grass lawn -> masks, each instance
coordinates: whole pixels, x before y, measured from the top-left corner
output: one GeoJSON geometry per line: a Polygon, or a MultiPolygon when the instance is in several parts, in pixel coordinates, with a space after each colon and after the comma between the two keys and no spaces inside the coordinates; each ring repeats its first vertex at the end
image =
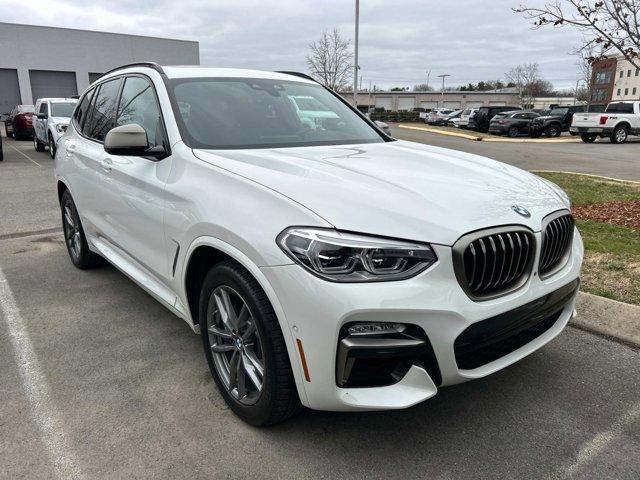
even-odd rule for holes
{"type": "MultiPolygon", "coordinates": [[[[582,277],[582,290],[624,302],[640,305],[640,230],[589,220],[582,220],[577,217],[576,222],[585,244],[586,251],[582,277]]],[[[585,205],[615,201],[640,200],[640,184],[628,183],[583,175],[541,172],[533,172],[557,184],[567,192],[575,205],[585,205]]]]}

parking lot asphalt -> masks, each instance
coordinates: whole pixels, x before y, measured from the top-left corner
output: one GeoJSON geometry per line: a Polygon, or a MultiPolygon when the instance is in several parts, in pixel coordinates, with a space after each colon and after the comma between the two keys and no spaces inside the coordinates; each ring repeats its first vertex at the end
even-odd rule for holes
{"type": "Polygon", "coordinates": [[[51,159],[35,152],[26,141],[15,146],[32,160],[7,147],[15,142],[5,141],[5,162],[0,163],[0,200],[2,204],[0,239],[0,404],[0,478],[238,478],[432,478],[436,479],[525,478],[636,479],[640,477],[640,353],[634,349],[571,327],[544,348],[515,365],[484,379],[444,389],[429,401],[404,411],[345,414],[307,411],[285,423],[266,429],[251,428],[232,415],[216,390],[205,363],[200,339],[183,323],[111,266],[84,272],[72,267],[59,232],[27,236],[25,232],[56,229],[59,223],[51,159]]]}
{"type": "Polygon", "coordinates": [[[640,139],[631,136],[629,143],[618,145],[612,144],[607,140],[600,140],[593,144],[575,143],[512,143],[478,142],[462,138],[442,135],[424,131],[405,129],[392,126],[392,134],[395,138],[449,148],[488,157],[529,170],[558,170],[592,174],[617,178],[623,180],[640,181],[640,139]]]}

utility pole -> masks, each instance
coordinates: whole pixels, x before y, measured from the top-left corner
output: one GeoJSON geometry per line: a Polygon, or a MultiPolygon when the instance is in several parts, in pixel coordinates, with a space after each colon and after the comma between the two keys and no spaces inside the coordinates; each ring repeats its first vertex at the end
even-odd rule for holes
{"type": "Polygon", "coordinates": [[[357,102],[358,80],[358,72],[359,68],[358,57],[359,23],[359,0],[355,0],[355,30],[354,53],[355,53],[354,58],[355,62],[354,67],[354,81],[353,85],[354,97],[354,107],[357,108],[357,102]]]}
{"type": "Polygon", "coordinates": [[[428,70],[426,71],[427,75],[426,90],[429,91],[429,86],[431,70],[428,70]]]}
{"type": "Polygon", "coordinates": [[[442,107],[444,107],[444,96],[445,82],[445,78],[452,75],[449,74],[442,74],[437,76],[437,77],[442,78],[442,82],[441,99],[442,107]]]}

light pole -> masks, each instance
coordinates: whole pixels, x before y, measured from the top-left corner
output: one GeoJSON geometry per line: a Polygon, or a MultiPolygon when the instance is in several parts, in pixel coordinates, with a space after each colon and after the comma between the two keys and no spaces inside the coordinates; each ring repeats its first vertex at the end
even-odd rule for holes
{"type": "Polygon", "coordinates": [[[444,97],[445,79],[447,77],[452,75],[449,74],[442,74],[437,76],[437,77],[442,78],[442,84],[441,97],[442,107],[444,107],[444,97]]]}
{"type": "Polygon", "coordinates": [[[426,90],[429,91],[429,85],[431,70],[427,70],[426,73],[427,75],[426,90]]]}
{"type": "Polygon", "coordinates": [[[359,26],[359,0],[355,0],[355,30],[354,53],[354,61],[355,59],[354,68],[354,81],[353,85],[354,103],[354,107],[357,108],[358,77],[359,64],[358,63],[358,48],[359,26]]]}

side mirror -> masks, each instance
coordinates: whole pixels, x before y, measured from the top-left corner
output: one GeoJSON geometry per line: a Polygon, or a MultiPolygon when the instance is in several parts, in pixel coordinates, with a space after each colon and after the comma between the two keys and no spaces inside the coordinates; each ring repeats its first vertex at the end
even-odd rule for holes
{"type": "Polygon", "coordinates": [[[380,121],[375,121],[376,126],[386,134],[390,136],[391,136],[391,133],[389,125],[384,122],[380,121]]]}
{"type": "Polygon", "coordinates": [[[149,147],[146,130],[138,124],[129,124],[116,127],[110,130],[105,137],[104,148],[107,153],[115,155],[136,156],[143,156],[162,157],[165,153],[164,147],[149,147]]]}
{"type": "Polygon", "coordinates": [[[49,116],[45,113],[38,113],[37,116],[38,119],[47,119],[48,117],[49,116]]]}

